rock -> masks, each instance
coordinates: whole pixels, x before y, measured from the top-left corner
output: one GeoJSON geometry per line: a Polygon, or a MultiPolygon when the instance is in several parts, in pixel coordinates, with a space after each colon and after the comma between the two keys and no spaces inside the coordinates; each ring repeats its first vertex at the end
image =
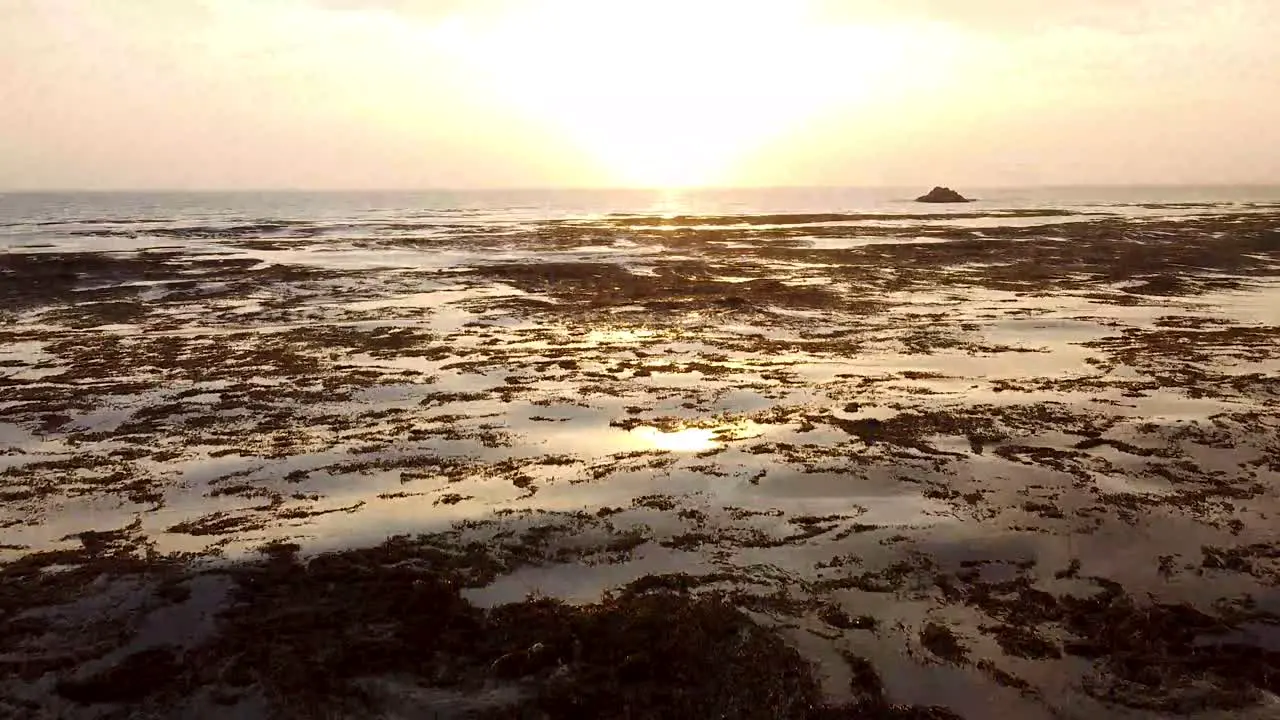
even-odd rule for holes
{"type": "Polygon", "coordinates": [[[968,651],[955,633],[945,626],[934,622],[928,622],[920,633],[920,639],[921,645],[940,658],[959,664],[965,661],[968,651]]]}
{"type": "Polygon", "coordinates": [[[932,203],[963,203],[971,201],[950,188],[946,187],[936,186],[927,194],[917,198],[917,202],[932,203]]]}
{"type": "Polygon", "coordinates": [[[119,703],[135,703],[171,685],[181,673],[181,667],[174,651],[167,647],[157,647],[138,652],[125,657],[116,664],[90,677],[65,679],[57,683],[56,692],[63,697],[80,704],[119,703]]]}

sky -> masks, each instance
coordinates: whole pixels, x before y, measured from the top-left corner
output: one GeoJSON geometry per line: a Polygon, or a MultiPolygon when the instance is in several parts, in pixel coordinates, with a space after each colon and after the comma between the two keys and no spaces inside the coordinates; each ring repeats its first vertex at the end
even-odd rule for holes
{"type": "Polygon", "coordinates": [[[309,0],[0,0],[0,189],[347,189],[749,186],[1000,186],[1100,184],[1280,184],[1280,2],[1274,0],[309,0]]]}

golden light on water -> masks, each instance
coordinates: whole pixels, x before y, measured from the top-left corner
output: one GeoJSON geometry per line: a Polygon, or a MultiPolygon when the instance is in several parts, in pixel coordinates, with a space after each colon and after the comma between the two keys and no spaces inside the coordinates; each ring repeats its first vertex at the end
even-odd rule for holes
{"type": "Polygon", "coordinates": [[[637,428],[631,431],[632,436],[647,449],[674,452],[700,452],[719,448],[723,444],[716,440],[716,433],[714,429],[690,428],[669,432],[664,432],[656,428],[646,426],[637,428]]]}
{"type": "Polygon", "coordinates": [[[688,427],[666,431],[654,426],[643,426],[635,428],[630,431],[631,440],[638,445],[639,449],[672,452],[703,452],[721,448],[729,441],[758,437],[764,433],[764,427],[750,420],[744,420],[707,427],[688,427]]]}

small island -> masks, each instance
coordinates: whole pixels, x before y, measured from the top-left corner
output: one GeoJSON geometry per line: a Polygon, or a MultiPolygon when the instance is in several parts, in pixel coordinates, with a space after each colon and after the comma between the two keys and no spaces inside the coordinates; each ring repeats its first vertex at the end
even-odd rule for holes
{"type": "Polygon", "coordinates": [[[966,203],[971,201],[949,187],[936,186],[927,194],[917,198],[917,202],[928,203],[966,203]]]}

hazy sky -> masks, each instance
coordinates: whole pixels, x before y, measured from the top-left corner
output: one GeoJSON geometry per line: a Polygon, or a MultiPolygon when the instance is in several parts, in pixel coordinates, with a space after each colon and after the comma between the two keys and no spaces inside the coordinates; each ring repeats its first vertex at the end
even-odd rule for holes
{"type": "Polygon", "coordinates": [[[363,188],[624,186],[673,184],[966,186],[1115,183],[1280,183],[1280,0],[210,0],[0,0],[0,188],[363,188]]]}

